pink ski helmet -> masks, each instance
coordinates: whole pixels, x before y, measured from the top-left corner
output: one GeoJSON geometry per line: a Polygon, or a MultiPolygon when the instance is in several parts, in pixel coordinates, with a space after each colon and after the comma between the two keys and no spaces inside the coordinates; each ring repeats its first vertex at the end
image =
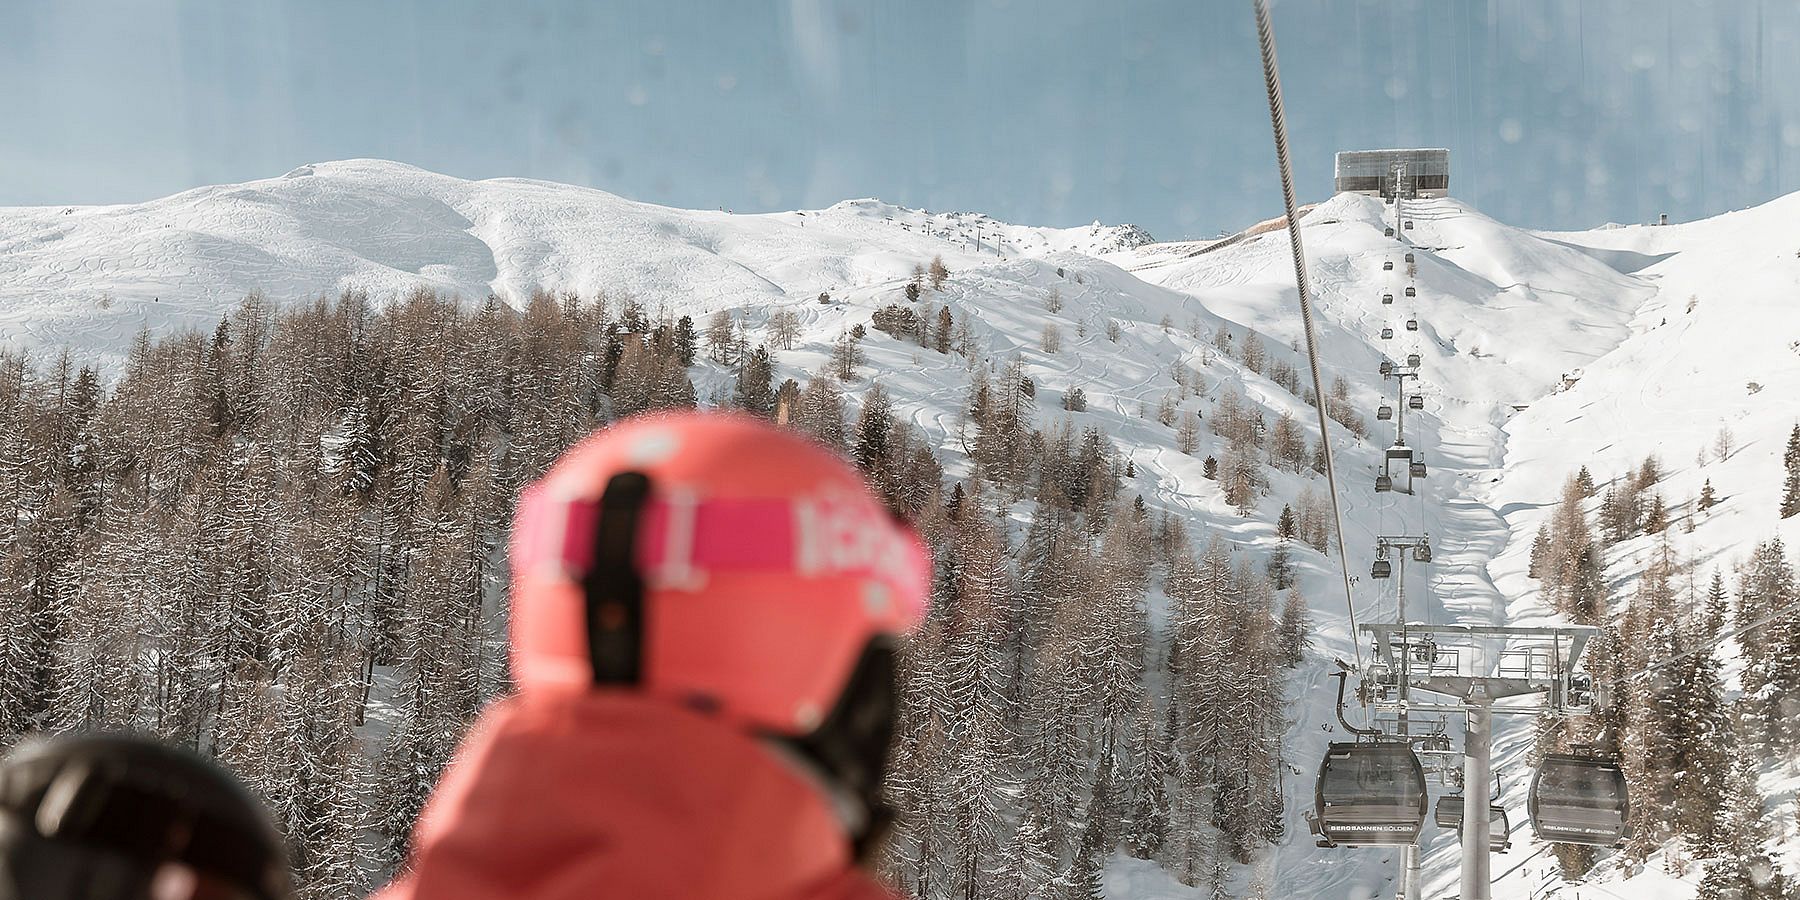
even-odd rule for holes
{"type": "Polygon", "coordinates": [[[756,730],[786,735],[807,735],[829,714],[871,641],[911,632],[926,615],[930,560],[918,535],[883,508],[852,464],[796,433],[743,414],[680,411],[639,417],[605,428],[573,448],[520,498],[512,546],[512,672],[521,693],[623,688],[700,708],[756,730]]]}

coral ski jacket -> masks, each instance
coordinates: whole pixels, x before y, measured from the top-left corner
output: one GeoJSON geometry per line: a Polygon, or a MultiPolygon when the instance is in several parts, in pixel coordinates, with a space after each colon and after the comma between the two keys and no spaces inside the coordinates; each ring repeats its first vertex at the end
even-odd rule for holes
{"type": "Polygon", "coordinates": [[[756,739],[696,712],[616,690],[580,693],[520,695],[498,702],[482,715],[427,804],[415,831],[409,870],[371,900],[664,900],[891,900],[895,896],[854,865],[845,832],[813,776],[756,739]]]}

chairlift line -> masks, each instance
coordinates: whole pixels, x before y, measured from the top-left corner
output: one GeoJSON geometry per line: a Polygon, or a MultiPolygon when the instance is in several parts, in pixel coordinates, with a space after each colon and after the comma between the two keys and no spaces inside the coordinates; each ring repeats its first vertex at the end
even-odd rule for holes
{"type": "MultiPolygon", "coordinates": [[[[1463,782],[1484,786],[1491,770],[1493,714],[1520,710],[1494,708],[1494,700],[1530,694],[1547,694],[1546,711],[1579,711],[1574,673],[1593,627],[1417,626],[1431,647],[1415,646],[1403,608],[1407,554],[1423,564],[1432,558],[1427,537],[1381,537],[1370,573],[1371,580],[1394,579],[1400,604],[1395,623],[1358,626],[1311,300],[1295,199],[1275,44],[1267,0],[1252,0],[1307,352],[1311,373],[1345,595],[1364,707],[1398,710],[1398,734],[1389,735],[1379,727],[1352,727],[1344,717],[1344,688],[1349,671],[1339,672],[1337,715],[1356,740],[1330,743],[1315,780],[1313,829],[1321,846],[1394,846],[1402,848],[1402,896],[1409,900],[1419,896],[1418,839],[1430,806],[1424,767],[1407,734],[1408,710],[1450,710],[1466,715],[1463,746],[1463,782]],[[1552,636],[1558,660],[1549,673],[1465,674],[1437,671],[1439,649],[1433,634],[1477,641],[1552,636]],[[1416,703],[1408,694],[1412,690],[1453,698],[1454,704],[1416,703]],[[1363,667],[1362,634],[1374,635],[1374,661],[1363,667]],[[1417,675],[1412,674],[1414,656],[1422,654],[1417,675]]],[[[1620,831],[1591,835],[1589,843],[1620,840],[1626,808],[1623,774],[1606,760],[1554,757],[1536,772],[1529,811],[1539,837],[1570,834],[1581,841],[1583,829],[1620,831]],[[1590,806],[1603,807],[1598,815],[1575,812],[1590,806]]],[[[1444,819],[1459,818],[1463,848],[1460,881],[1464,900],[1487,900],[1493,895],[1489,853],[1509,846],[1506,810],[1483,795],[1463,794],[1461,813],[1445,806],[1444,819]]],[[[1381,376],[1400,381],[1393,412],[1402,425],[1407,409],[1423,409],[1423,393],[1406,393],[1405,378],[1418,378],[1419,353],[1413,352],[1403,370],[1385,356],[1380,363],[1381,376]]],[[[1394,490],[1391,467],[1396,456],[1405,460],[1407,481],[1424,475],[1424,461],[1412,453],[1400,428],[1376,478],[1376,493],[1394,490]]],[[[1393,223],[1383,229],[1388,239],[1415,224],[1402,211],[1396,184],[1393,223]]],[[[1421,331],[1416,309],[1403,322],[1407,332],[1421,331]]],[[[1416,286],[1405,284],[1404,296],[1417,298],[1416,286]]],[[[1382,293],[1382,305],[1391,305],[1393,293],[1382,293]]],[[[1404,258],[1410,267],[1416,257],[1408,248],[1404,258]]]]}

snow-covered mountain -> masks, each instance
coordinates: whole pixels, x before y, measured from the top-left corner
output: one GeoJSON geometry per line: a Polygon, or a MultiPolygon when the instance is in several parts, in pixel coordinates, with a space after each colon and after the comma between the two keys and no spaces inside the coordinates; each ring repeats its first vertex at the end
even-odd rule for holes
{"type": "MultiPolygon", "coordinates": [[[[1061,416],[1065,394],[1080,387],[1088,406],[1070,416],[1109,435],[1138,473],[1126,489],[1259,557],[1275,547],[1275,514],[1321,480],[1278,470],[1253,514],[1240,516],[1201,467],[1222,441],[1209,433],[1189,456],[1155,411],[1167,395],[1204,414],[1230,389],[1271,421],[1287,413],[1315,440],[1313,409],[1299,396],[1216,347],[1219,332],[1260,335],[1272,360],[1305,369],[1286,233],[1276,229],[1173,263],[1133,227],[1038,228],[857,200],[814,211],[749,215],[661,208],[589,189],[516,179],[465,181],[393,163],[361,160],[306,166],[277,179],[203,188],[144,204],[104,207],[0,209],[0,343],[44,354],[62,345],[105,365],[116,364],[137,329],[207,328],[250,290],[282,303],[355,288],[383,300],[423,286],[466,297],[520,300],[536,289],[624,295],[700,320],[719,309],[740,312],[755,333],[777,307],[800,314],[802,339],[778,354],[778,379],[820,369],[836,337],[903,296],[913,269],[941,256],[952,277],[928,298],[970,322],[983,359],[1019,358],[1036,387],[1039,421],[1061,416]],[[1202,376],[1205,398],[1185,397],[1175,374],[1202,376]]],[[[1303,218],[1328,386],[1339,375],[1372,431],[1366,441],[1334,427],[1353,572],[1366,571],[1375,534],[1428,530],[1439,548],[1426,591],[1415,585],[1409,619],[1524,625],[1552,619],[1525,573],[1527,551],[1564,478],[1584,463],[1602,478],[1660,453],[1672,502],[1687,500],[1707,478],[1727,501],[1677,538],[1690,556],[1727,564],[1775,533],[1800,544],[1800,520],[1775,518],[1784,437],[1800,411],[1800,234],[1800,195],[1690,225],[1537,234],[1498,223],[1450,198],[1408,205],[1413,226],[1384,237],[1393,210],[1372,198],[1340,194],[1303,218]],[[1420,495],[1373,493],[1373,469],[1393,431],[1373,414],[1385,391],[1377,365],[1415,352],[1422,357],[1424,407],[1407,436],[1432,468],[1420,495]],[[1695,451],[1711,446],[1722,422],[1736,435],[1732,454],[1699,467],[1695,451]]],[[[1391,893],[1397,853],[1314,849],[1300,813],[1311,806],[1311,773],[1332,732],[1331,661],[1353,647],[1332,559],[1301,553],[1302,585],[1318,617],[1314,659],[1300,671],[1287,743],[1289,837],[1259,873],[1293,896],[1353,897],[1391,893]]],[[[968,363],[870,332],[867,364],[904,414],[940,445],[953,472],[960,464],[968,363]]],[[[1517,813],[1512,851],[1494,861],[1500,896],[1533,896],[1551,867],[1517,813]]],[[[1145,863],[1120,857],[1107,876],[1112,897],[1200,897],[1145,863]]],[[[1523,811],[1529,723],[1503,723],[1495,748],[1508,806],[1523,811]]],[[[1427,827],[1428,890],[1454,890],[1456,839],[1427,827]]],[[[1358,584],[1361,621],[1393,617],[1392,588],[1358,584]]],[[[1628,581],[1646,547],[1628,542],[1615,550],[1613,576],[1628,581]]],[[[728,389],[728,373],[702,367],[695,376],[702,399],[728,389]]],[[[1672,897],[1693,888],[1653,873],[1638,880],[1672,897]]]]}
{"type": "Polygon", "coordinates": [[[637,295],[697,312],[754,306],[905,277],[913,265],[941,253],[952,265],[1128,248],[1148,238],[1135,227],[1034,228],[1006,225],[975,214],[932,214],[868,200],[846,201],[824,210],[755,215],[668,209],[589,189],[523,179],[463,180],[384,160],[356,160],[303,166],[277,178],[196,189],[142,204],[94,207],[44,207],[0,210],[0,340],[19,346],[67,346],[103,354],[115,352],[139,325],[211,328],[221,311],[255,289],[273,298],[294,299],[356,288],[382,298],[423,286],[476,300],[493,293],[518,302],[538,288],[637,295]]]}

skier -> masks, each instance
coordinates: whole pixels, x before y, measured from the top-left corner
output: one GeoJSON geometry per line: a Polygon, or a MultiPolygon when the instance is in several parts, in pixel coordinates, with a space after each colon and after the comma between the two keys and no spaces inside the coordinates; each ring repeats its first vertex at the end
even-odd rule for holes
{"type": "Polygon", "coordinates": [[[283,900],[292,896],[282,842],[259,805],[230,775],[202,758],[146,739],[119,735],[92,735],[22,742],[0,764],[0,900],[283,900]]]}
{"type": "Polygon", "coordinates": [[[571,450],[521,497],[514,529],[511,658],[517,693],[492,705],[475,724],[414,828],[410,865],[378,900],[575,900],[581,898],[784,900],[860,900],[892,896],[861,867],[880,846],[887,814],[879,800],[895,715],[895,639],[918,625],[924,616],[931,566],[921,541],[873,498],[855,467],[807,439],[744,415],[688,412],[632,419],[603,431],[571,450]]]}

